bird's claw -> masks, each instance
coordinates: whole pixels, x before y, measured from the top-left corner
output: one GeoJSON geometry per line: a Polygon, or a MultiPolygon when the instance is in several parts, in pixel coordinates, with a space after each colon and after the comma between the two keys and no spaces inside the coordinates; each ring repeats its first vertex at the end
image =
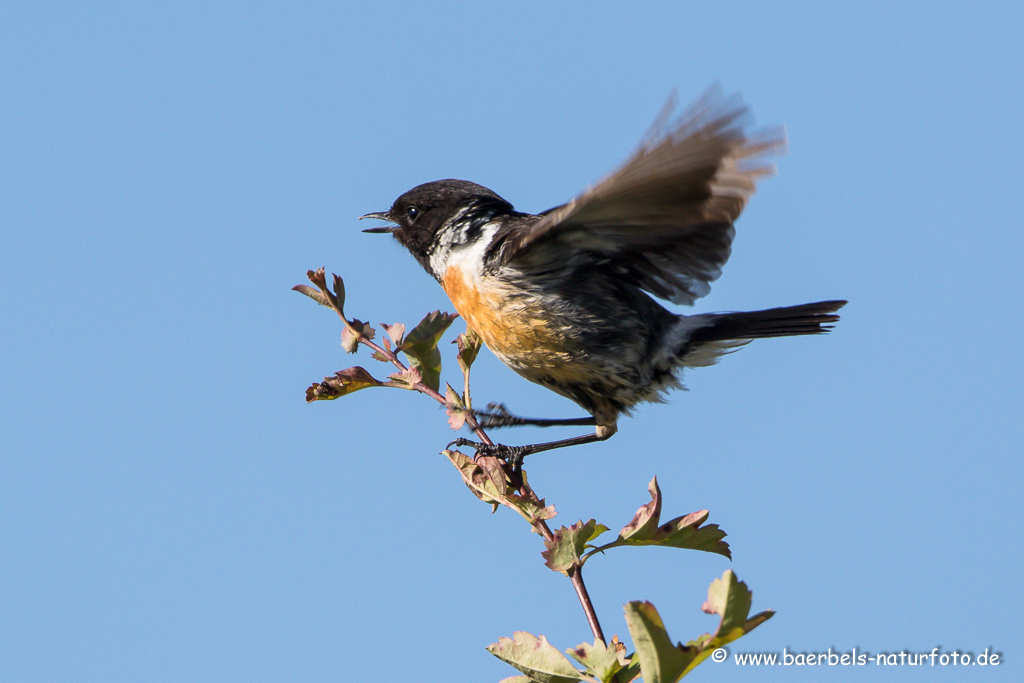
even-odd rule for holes
{"type": "Polygon", "coordinates": [[[522,418],[518,417],[511,413],[503,403],[498,403],[492,402],[487,404],[488,411],[474,411],[474,414],[482,428],[498,428],[523,425],[526,421],[522,418]]]}
{"type": "Polygon", "coordinates": [[[529,449],[522,446],[509,446],[502,444],[487,444],[470,440],[462,436],[448,443],[447,450],[453,447],[470,446],[474,448],[477,456],[483,455],[496,457],[510,464],[516,473],[521,472],[523,460],[529,453],[529,449]]]}

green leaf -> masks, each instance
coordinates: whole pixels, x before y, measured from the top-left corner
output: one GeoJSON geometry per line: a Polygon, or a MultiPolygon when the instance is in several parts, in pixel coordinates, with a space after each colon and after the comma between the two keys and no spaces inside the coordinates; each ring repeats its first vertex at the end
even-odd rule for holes
{"type": "Polygon", "coordinates": [[[616,673],[613,678],[614,683],[628,683],[639,677],[641,673],[639,659],[635,654],[630,657],[628,665],[616,673]]]}
{"type": "Polygon", "coordinates": [[[443,334],[458,316],[458,314],[445,313],[436,310],[426,315],[406,336],[400,348],[404,351],[408,349],[415,351],[419,348],[435,347],[443,334]]]}
{"type": "Polygon", "coordinates": [[[682,517],[676,518],[660,526],[657,531],[646,544],[686,549],[691,549],[720,554],[731,559],[731,553],[728,543],[722,540],[727,535],[716,524],[702,525],[709,515],[709,510],[701,510],[682,517]]]}
{"type": "Polygon", "coordinates": [[[307,403],[319,400],[332,400],[359,390],[374,386],[379,386],[383,384],[371,376],[364,368],[358,366],[335,372],[334,377],[325,377],[323,383],[314,383],[306,391],[306,399],[307,403]]]}
{"type": "Polygon", "coordinates": [[[562,653],[551,645],[544,636],[536,637],[526,632],[519,631],[514,633],[513,638],[501,637],[498,642],[487,647],[489,652],[527,675],[530,679],[539,683],[569,683],[587,680],[586,676],[574,667],[562,653]]]}
{"type": "Polygon", "coordinates": [[[721,615],[721,621],[715,635],[716,638],[735,633],[737,629],[742,633],[752,602],[752,594],[743,582],[739,581],[732,570],[726,570],[722,577],[713,581],[709,587],[708,598],[702,608],[705,613],[721,615]]]}
{"type": "Polygon", "coordinates": [[[674,683],[683,676],[688,664],[692,661],[696,653],[695,648],[673,644],[655,607],[649,602],[633,601],[624,606],[627,625],[634,644],[644,683],[674,683]]]}
{"type": "Polygon", "coordinates": [[[441,366],[441,357],[437,344],[440,338],[458,315],[434,311],[423,318],[406,336],[401,345],[395,350],[404,352],[410,361],[410,365],[419,369],[422,375],[422,382],[435,391],[439,390],[441,366]]]}
{"type": "Polygon", "coordinates": [[[732,570],[726,570],[721,578],[714,581],[709,587],[708,598],[702,608],[706,613],[719,614],[722,618],[719,626],[712,640],[712,644],[716,647],[732,641],[749,632],[775,614],[772,610],[767,610],[747,619],[752,601],[752,593],[744,582],[740,581],[732,570]]]}
{"type": "Polygon", "coordinates": [[[584,562],[596,553],[615,547],[652,545],[685,549],[691,549],[720,554],[732,558],[728,543],[722,540],[726,535],[716,524],[701,526],[709,516],[708,510],[697,511],[661,524],[660,519],[662,502],[660,489],[655,476],[647,487],[651,496],[651,501],[639,508],[631,522],[623,527],[615,541],[599,547],[583,557],[584,562]]]}
{"type": "Polygon", "coordinates": [[[540,499],[535,502],[532,498],[512,493],[508,493],[506,497],[506,505],[512,508],[521,514],[529,522],[552,519],[557,515],[553,505],[545,506],[545,499],[540,499]]]}
{"type": "Polygon", "coordinates": [[[759,613],[747,619],[752,601],[752,594],[744,583],[739,581],[732,570],[726,570],[722,577],[713,581],[709,587],[708,599],[701,608],[705,613],[721,615],[719,627],[713,635],[706,634],[690,642],[688,646],[696,648],[698,652],[695,658],[687,667],[686,674],[707,658],[716,649],[736,640],[766,621],[774,615],[774,611],[768,610],[759,613]]]}
{"type": "Polygon", "coordinates": [[[553,570],[567,575],[569,570],[582,564],[580,557],[587,544],[592,540],[609,529],[605,526],[592,519],[585,523],[581,520],[569,527],[562,526],[554,532],[552,541],[545,540],[546,551],[541,552],[547,566],[553,570]]]}
{"type": "Polygon", "coordinates": [[[613,636],[610,643],[606,646],[601,640],[595,640],[594,644],[583,643],[566,651],[571,656],[584,666],[587,673],[597,678],[604,683],[609,683],[615,679],[616,673],[628,666],[629,661],[625,653],[625,645],[618,640],[618,636],[613,636]]]}

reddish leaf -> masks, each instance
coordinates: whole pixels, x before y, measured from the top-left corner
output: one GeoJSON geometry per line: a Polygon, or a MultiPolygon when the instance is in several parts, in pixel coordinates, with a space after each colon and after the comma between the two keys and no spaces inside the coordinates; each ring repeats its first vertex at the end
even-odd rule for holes
{"type": "Polygon", "coordinates": [[[342,331],[341,344],[344,350],[349,353],[354,353],[358,350],[358,346],[360,338],[365,338],[372,341],[376,331],[366,322],[353,319],[349,323],[342,331]]]}
{"type": "Polygon", "coordinates": [[[386,331],[390,338],[394,343],[396,348],[401,347],[403,340],[403,336],[405,332],[405,325],[402,323],[395,323],[390,326],[381,322],[381,327],[386,331]]]}
{"type": "Polygon", "coordinates": [[[403,371],[397,372],[388,376],[391,381],[384,383],[388,386],[392,386],[412,390],[416,390],[414,385],[422,381],[422,376],[419,370],[413,366],[403,371]]]}
{"type": "Polygon", "coordinates": [[[639,508],[632,521],[620,530],[620,537],[624,540],[644,540],[651,537],[658,528],[661,508],[661,493],[655,476],[649,484],[648,489],[652,499],[650,502],[639,508]]]}
{"type": "Polygon", "coordinates": [[[453,343],[456,343],[458,348],[457,359],[464,375],[468,374],[469,370],[476,358],[482,345],[482,341],[480,337],[477,333],[467,326],[466,332],[459,335],[453,343]]]}
{"type": "Polygon", "coordinates": [[[318,400],[332,400],[359,390],[374,386],[382,386],[381,382],[372,377],[364,368],[358,366],[335,372],[334,377],[325,377],[323,383],[315,383],[306,390],[306,402],[312,402],[318,400]]]}
{"type": "Polygon", "coordinates": [[[300,284],[293,287],[292,289],[305,295],[317,302],[319,304],[326,307],[331,307],[330,301],[319,291],[307,285],[300,284]]]}
{"type": "Polygon", "coordinates": [[[448,416],[448,421],[452,430],[458,430],[465,424],[467,413],[466,407],[460,395],[452,388],[450,384],[446,384],[446,412],[448,416]]]}
{"type": "Polygon", "coordinates": [[[731,558],[729,546],[724,540],[726,534],[715,524],[703,525],[709,514],[706,509],[673,519],[663,524],[660,523],[662,500],[660,489],[654,477],[648,487],[652,500],[640,508],[631,522],[624,527],[615,541],[594,549],[581,558],[584,562],[596,553],[615,547],[631,545],[635,546],[654,545],[716,553],[731,558]]]}

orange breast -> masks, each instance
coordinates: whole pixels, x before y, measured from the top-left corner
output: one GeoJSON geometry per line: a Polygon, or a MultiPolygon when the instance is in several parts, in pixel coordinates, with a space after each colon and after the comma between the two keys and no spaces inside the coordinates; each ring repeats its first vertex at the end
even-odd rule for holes
{"type": "Polygon", "coordinates": [[[548,377],[578,373],[565,337],[542,312],[528,305],[523,297],[515,295],[509,286],[492,277],[472,278],[453,265],[445,273],[442,285],[458,312],[481,337],[488,347],[504,362],[521,374],[528,377],[542,373],[548,377]]]}

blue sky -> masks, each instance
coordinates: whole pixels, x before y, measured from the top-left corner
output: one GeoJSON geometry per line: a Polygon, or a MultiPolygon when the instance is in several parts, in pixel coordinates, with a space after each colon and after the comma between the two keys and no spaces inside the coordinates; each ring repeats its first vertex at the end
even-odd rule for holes
{"type": "MultiPolygon", "coordinates": [[[[739,220],[732,259],[697,311],[756,309],[839,297],[851,300],[830,337],[762,341],[688,377],[666,405],[644,406],[609,442],[537,456],[528,467],[536,491],[558,507],[560,525],[594,517],[615,529],[629,520],[657,474],[670,516],[705,508],[728,533],[734,560],[664,549],[616,550],[587,564],[586,577],[607,634],[626,634],[620,606],[633,598],[655,602],[673,639],[687,640],[716,626],[700,609],[709,582],[730,567],[754,590],[754,610],[774,608],[778,616],[732,647],[738,652],[955,650],[1003,652],[1002,667],[890,672],[906,680],[1020,680],[1022,652],[1022,319],[1024,56],[1021,3],[556,3],[445,3],[32,3],[0,8],[0,151],[0,679],[7,681],[180,681],[497,680],[514,673],[482,648],[517,629],[544,634],[563,650],[590,637],[569,582],[541,566],[539,538],[506,509],[490,516],[437,453],[451,437],[442,412],[420,396],[382,389],[307,407],[302,394],[311,381],[369,358],[342,357],[336,319],[289,289],[318,265],[345,277],[350,315],[376,322],[414,322],[431,309],[451,309],[441,290],[394,241],[360,233],[356,219],[423,181],[456,176],[489,186],[527,212],[566,201],[628,155],[673,87],[688,101],[715,82],[743,94],[761,124],[785,124],[790,148],[739,220]]],[[[540,416],[577,416],[576,406],[521,379],[485,353],[475,368],[475,396],[540,416]]],[[[873,680],[879,673],[862,669],[740,668],[708,662],[693,680],[873,680]]],[[[511,444],[554,435],[527,431],[502,435],[511,444]]]]}

